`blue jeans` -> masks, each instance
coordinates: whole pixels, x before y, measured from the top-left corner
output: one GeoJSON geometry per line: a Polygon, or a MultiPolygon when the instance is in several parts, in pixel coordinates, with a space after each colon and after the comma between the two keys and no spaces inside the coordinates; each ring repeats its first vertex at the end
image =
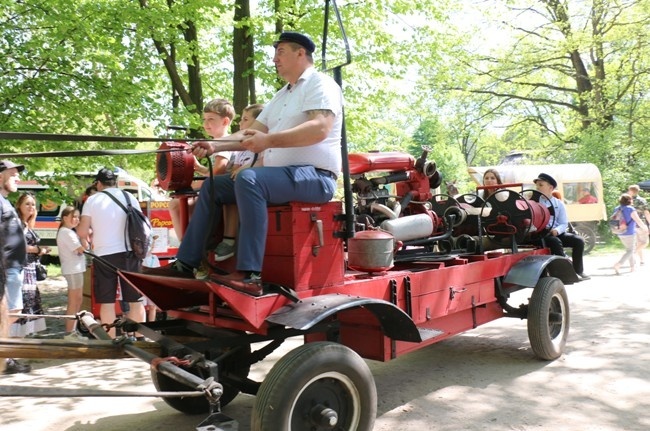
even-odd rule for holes
{"type": "Polygon", "coordinates": [[[238,237],[237,270],[259,272],[262,268],[268,224],[267,204],[283,204],[293,201],[313,203],[325,203],[331,199],[336,189],[336,181],[325,171],[316,170],[313,166],[288,166],[286,167],[262,167],[250,168],[240,171],[234,181],[227,174],[214,177],[213,181],[206,180],[202,185],[193,213],[177,255],[178,260],[195,268],[199,266],[204,256],[206,237],[212,234],[213,227],[218,225],[221,219],[224,204],[236,203],[238,208],[240,224],[238,237]]]}
{"type": "Polygon", "coordinates": [[[22,313],[23,307],[23,294],[22,290],[24,273],[22,267],[10,267],[6,269],[6,284],[5,288],[7,299],[8,310],[13,311],[18,310],[22,313]]]}

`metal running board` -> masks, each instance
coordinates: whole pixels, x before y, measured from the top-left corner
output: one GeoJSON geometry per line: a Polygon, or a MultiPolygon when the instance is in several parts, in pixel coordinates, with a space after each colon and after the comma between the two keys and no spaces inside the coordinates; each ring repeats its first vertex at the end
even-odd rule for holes
{"type": "Polygon", "coordinates": [[[422,341],[424,341],[440,336],[444,334],[444,331],[436,329],[433,329],[417,327],[418,332],[419,332],[422,339],[422,341]]]}

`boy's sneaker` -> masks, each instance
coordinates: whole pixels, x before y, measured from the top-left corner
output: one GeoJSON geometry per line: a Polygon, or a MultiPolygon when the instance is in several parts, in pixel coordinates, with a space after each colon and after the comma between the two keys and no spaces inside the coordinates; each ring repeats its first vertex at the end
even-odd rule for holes
{"type": "Polygon", "coordinates": [[[3,373],[8,375],[9,374],[23,373],[27,373],[31,372],[32,368],[30,364],[24,364],[12,358],[6,358],[6,367],[3,373]]]}
{"type": "Polygon", "coordinates": [[[89,339],[88,337],[83,336],[77,332],[73,331],[69,333],[65,335],[64,335],[63,339],[67,341],[85,341],[89,339]]]}
{"type": "Polygon", "coordinates": [[[235,244],[229,244],[223,241],[216,246],[214,253],[215,253],[214,260],[217,261],[223,261],[235,255],[235,244]]]}

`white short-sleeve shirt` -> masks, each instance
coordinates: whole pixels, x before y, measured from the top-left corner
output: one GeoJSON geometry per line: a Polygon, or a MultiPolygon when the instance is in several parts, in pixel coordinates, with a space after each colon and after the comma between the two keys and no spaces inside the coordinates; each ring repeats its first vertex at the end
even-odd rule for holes
{"type": "Polygon", "coordinates": [[[240,151],[233,153],[235,154],[234,159],[234,164],[239,166],[251,163],[252,162],[255,155],[256,154],[251,151],[240,151]]]}
{"type": "Polygon", "coordinates": [[[78,273],[82,273],[86,270],[85,257],[84,255],[78,255],[76,251],[82,244],[76,232],[69,228],[65,227],[61,227],[57,233],[56,239],[61,267],[61,273],[64,275],[69,275],[78,273]]]}
{"type": "Polygon", "coordinates": [[[264,166],[312,165],[317,168],[337,173],[341,171],[341,158],[340,145],[342,126],[343,100],[341,88],[333,79],[326,75],[316,71],[314,67],[310,67],[303,72],[296,84],[290,87],[286,86],[275,94],[271,101],[266,105],[257,120],[268,128],[269,133],[285,130],[295,127],[307,121],[307,112],[313,110],[328,110],[333,112],[335,116],[334,124],[328,135],[323,141],[309,146],[284,148],[269,148],[264,151],[264,166]]]}
{"type": "MultiPolygon", "coordinates": [[[[108,196],[102,192],[98,192],[88,198],[82,209],[82,216],[91,216],[92,240],[93,252],[99,256],[104,256],[127,251],[125,237],[126,213],[108,196]]],[[[103,189],[117,198],[120,202],[126,206],[125,196],[121,189],[112,186],[112,188],[103,189]]],[[[129,198],[133,206],[139,209],[139,203],[133,195],[127,192],[126,194],[129,198]]]]}

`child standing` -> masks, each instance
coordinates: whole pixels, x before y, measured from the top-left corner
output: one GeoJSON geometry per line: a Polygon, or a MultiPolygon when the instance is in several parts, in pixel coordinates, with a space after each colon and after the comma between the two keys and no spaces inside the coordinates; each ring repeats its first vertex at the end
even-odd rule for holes
{"type": "MultiPolygon", "coordinates": [[[[61,265],[61,272],[66,280],[68,288],[68,301],[66,315],[72,315],[78,313],[81,309],[83,294],[84,274],[86,267],[84,252],[88,244],[84,244],[74,229],[78,226],[80,219],[80,212],[74,206],[68,206],[62,211],[61,218],[61,223],[57,233],[56,241],[59,252],[59,256],[61,265]]],[[[70,336],[74,337],[73,332],[76,322],[73,320],[66,320],[66,333],[70,336]]]]}

